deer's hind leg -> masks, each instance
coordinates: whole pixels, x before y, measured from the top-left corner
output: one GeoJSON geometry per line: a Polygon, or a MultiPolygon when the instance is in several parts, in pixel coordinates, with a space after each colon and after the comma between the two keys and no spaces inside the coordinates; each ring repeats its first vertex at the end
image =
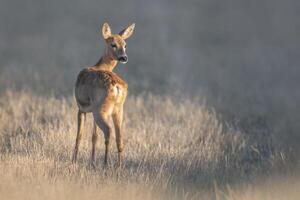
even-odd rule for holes
{"type": "Polygon", "coordinates": [[[123,116],[123,104],[119,104],[121,105],[116,105],[116,107],[114,109],[112,116],[115,128],[116,140],[117,147],[118,151],[118,159],[117,166],[119,167],[121,166],[124,155],[123,149],[124,151],[123,134],[122,128],[123,116]]]}
{"type": "Polygon", "coordinates": [[[124,148],[123,135],[124,133],[122,128],[123,120],[123,109],[124,105],[127,95],[127,89],[123,88],[121,95],[122,93],[122,95],[118,102],[115,104],[114,109],[112,115],[113,120],[114,124],[116,137],[116,141],[118,152],[118,164],[117,162],[118,167],[120,167],[124,158],[124,148]]]}
{"type": "Polygon", "coordinates": [[[111,116],[113,108],[113,102],[108,98],[106,98],[100,106],[96,106],[93,111],[93,115],[94,119],[95,122],[102,131],[104,133],[105,143],[105,154],[104,165],[107,165],[109,160],[110,147],[111,143],[111,138],[112,128],[110,124],[109,123],[109,117],[111,116]]]}
{"type": "Polygon", "coordinates": [[[77,115],[78,121],[77,134],[75,146],[72,158],[72,162],[73,164],[76,163],[77,159],[78,151],[79,147],[84,131],[84,126],[86,118],[86,113],[82,112],[79,109],[78,112],[78,117],[77,115]]]}

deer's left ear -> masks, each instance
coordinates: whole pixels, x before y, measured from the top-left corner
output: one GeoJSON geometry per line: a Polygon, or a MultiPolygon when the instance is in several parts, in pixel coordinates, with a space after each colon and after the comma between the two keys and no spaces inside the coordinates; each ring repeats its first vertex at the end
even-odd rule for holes
{"type": "Polygon", "coordinates": [[[133,32],[135,27],[135,23],[132,24],[128,27],[121,31],[119,34],[124,40],[128,38],[132,35],[133,32]]]}

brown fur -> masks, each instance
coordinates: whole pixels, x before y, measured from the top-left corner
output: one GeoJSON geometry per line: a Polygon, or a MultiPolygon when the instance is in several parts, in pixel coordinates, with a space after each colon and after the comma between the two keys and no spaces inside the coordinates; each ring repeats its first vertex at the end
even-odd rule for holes
{"type": "Polygon", "coordinates": [[[125,29],[118,34],[113,35],[108,24],[106,22],[101,30],[106,43],[106,46],[104,54],[95,66],[89,67],[82,70],[78,75],[75,87],[75,96],[79,110],[78,111],[78,126],[76,142],[72,162],[76,163],[79,146],[83,134],[86,115],[86,113],[92,112],[94,119],[94,124],[92,142],[92,154],[91,158],[92,164],[94,167],[95,159],[95,154],[96,144],[98,139],[97,126],[103,131],[105,139],[105,164],[108,163],[112,129],[109,123],[109,118],[112,117],[115,128],[116,140],[118,151],[118,164],[120,167],[123,157],[123,152],[124,148],[122,127],[123,115],[123,107],[128,91],[128,84],[120,78],[113,70],[119,60],[126,57],[127,62],[127,56],[125,52],[126,46],[125,38],[126,39],[131,36],[134,28],[134,24],[125,29]]]}

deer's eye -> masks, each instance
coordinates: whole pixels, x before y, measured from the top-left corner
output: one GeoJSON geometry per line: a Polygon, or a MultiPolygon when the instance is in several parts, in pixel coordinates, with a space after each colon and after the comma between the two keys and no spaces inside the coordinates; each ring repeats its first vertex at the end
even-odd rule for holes
{"type": "Polygon", "coordinates": [[[127,45],[125,45],[124,47],[126,50],[127,46],[127,45]]]}
{"type": "Polygon", "coordinates": [[[111,44],[112,49],[113,48],[117,48],[117,45],[113,43],[114,44],[111,44]]]}

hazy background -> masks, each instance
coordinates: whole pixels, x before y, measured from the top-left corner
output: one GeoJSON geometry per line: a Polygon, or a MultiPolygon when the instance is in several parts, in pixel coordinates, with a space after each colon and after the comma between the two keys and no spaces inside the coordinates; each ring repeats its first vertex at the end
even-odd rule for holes
{"type": "Polygon", "coordinates": [[[0,0],[0,89],[1,93],[11,88],[20,89],[27,88],[39,94],[53,94],[59,96],[69,96],[73,94],[73,86],[78,72],[82,68],[96,63],[103,51],[104,45],[100,30],[103,23],[108,21],[115,34],[132,22],[136,22],[136,29],[133,37],[128,40],[128,50],[129,62],[125,65],[119,65],[116,70],[129,84],[131,95],[147,92],[177,96],[181,92],[190,97],[197,97],[216,109],[226,120],[241,127],[247,134],[257,133],[277,137],[286,149],[299,147],[300,115],[300,68],[300,0],[255,0],[223,1],[219,0],[167,1],[156,0],[150,1],[129,0],[125,1],[100,1],[56,0],[48,1],[28,0],[24,1],[0,0]]]}

